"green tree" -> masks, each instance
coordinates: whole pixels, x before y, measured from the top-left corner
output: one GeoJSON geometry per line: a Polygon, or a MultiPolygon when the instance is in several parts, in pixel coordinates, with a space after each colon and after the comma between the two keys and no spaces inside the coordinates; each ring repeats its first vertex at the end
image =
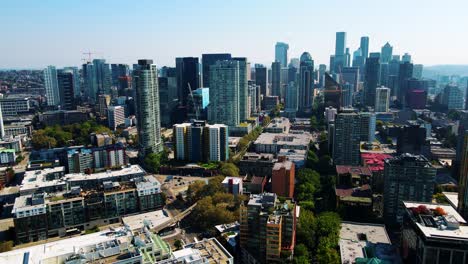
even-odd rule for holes
{"type": "Polygon", "coordinates": [[[316,219],[312,212],[307,210],[301,210],[301,212],[297,226],[297,243],[303,244],[310,250],[314,249],[315,247],[316,239],[315,241],[316,235],[316,231],[315,233],[316,225],[316,219]]]}
{"type": "Polygon", "coordinates": [[[227,176],[239,176],[239,168],[233,163],[227,162],[223,162],[222,164],[221,162],[220,172],[222,175],[227,176]]]}
{"type": "Polygon", "coordinates": [[[57,146],[57,142],[54,137],[49,137],[44,130],[41,129],[34,132],[31,141],[31,143],[34,149],[38,150],[48,148],[53,148],[57,146]]]}
{"type": "Polygon", "coordinates": [[[146,156],[144,160],[144,166],[147,171],[151,173],[158,173],[161,166],[163,162],[162,162],[164,158],[162,153],[151,153],[146,156]]]}
{"type": "Polygon", "coordinates": [[[268,116],[264,116],[262,122],[262,126],[265,127],[271,122],[271,118],[268,116]]]}
{"type": "Polygon", "coordinates": [[[317,225],[317,235],[320,237],[326,237],[329,239],[325,242],[330,243],[329,247],[336,247],[338,244],[339,235],[341,224],[341,220],[338,214],[334,212],[325,212],[318,215],[316,223],[317,225]]]}
{"type": "Polygon", "coordinates": [[[10,241],[1,241],[0,244],[0,253],[2,252],[6,252],[12,250],[12,249],[14,245],[13,241],[9,240],[10,241]]]}
{"type": "Polygon", "coordinates": [[[315,169],[319,160],[318,156],[316,154],[313,150],[309,150],[307,156],[306,164],[307,168],[315,169]]]}

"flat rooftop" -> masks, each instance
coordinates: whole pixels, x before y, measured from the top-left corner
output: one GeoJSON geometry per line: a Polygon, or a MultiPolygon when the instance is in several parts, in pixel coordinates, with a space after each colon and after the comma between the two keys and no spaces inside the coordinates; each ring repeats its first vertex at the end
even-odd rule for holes
{"type": "Polygon", "coordinates": [[[305,132],[305,133],[299,134],[295,134],[273,133],[263,133],[259,136],[255,142],[255,144],[266,144],[289,145],[300,145],[306,147],[307,147],[312,139],[312,137],[310,133],[305,132]]]}
{"type": "Polygon", "coordinates": [[[131,230],[135,230],[143,228],[146,224],[149,230],[151,230],[161,225],[166,222],[171,220],[171,217],[167,216],[167,214],[162,210],[156,210],[158,211],[154,211],[146,213],[128,216],[122,218],[122,223],[126,226],[131,230]]]}
{"type": "Polygon", "coordinates": [[[138,165],[131,165],[118,170],[109,170],[104,172],[91,174],[79,173],[66,174],[64,177],[65,180],[70,181],[76,181],[95,180],[99,179],[101,180],[108,179],[120,176],[127,175],[141,174],[144,175],[145,171],[138,165]]]}
{"type": "Polygon", "coordinates": [[[47,168],[39,170],[25,171],[23,180],[20,186],[20,192],[22,193],[39,188],[49,187],[54,186],[61,185],[65,185],[65,181],[61,178],[52,180],[47,180],[47,175],[60,173],[65,174],[65,167],[61,166],[62,167],[47,168]]]}
{"type": "Polygon", "coordinates": [[[0,253],[0,263],[25,263],[34,264],[49,263],[53,258],[57,258],[61,256],[69,256],[76,252],[82,248],[86,248],[93,245],[102,244],[120,239],[130,238],[130,233],[122,229],[117,232],[110,230],[106,230],[86,235],[79,236],[29,247],[23,248],[2,253],[0,253]]]}
{"type": "Polygon", "coordinates": [[[458,207],[458,193],[456,192],[442,192],[442,193],[447,199],[454,209],[457,209],[458,207]]]}
{"type": "Polygon", "coordinates": [[[457,240],[459,241],[464,240],[468,241],[468,227],[465,220],[451,205],[432,203],[410,202],[403,202],[404,206],[413,217],[414,222],[426,238],[441,239],[457,240]],[[431,213],[434,209],[439,208],[443,210],[444,214],[443,216],[437,216],[434,214],[420,213],[417,218],[413,210],[421,206],[427,208],[431,213]]]}
{"type": "Polygon", "coordinates": [[[342,222],[341,226],[339,243],[340,249],[341,259],[341,263],[351,264],[354,263],[356,258],[362,258],[366,257],[364,254],[364,247],[369,246],[369,242],[373,244],[380,244],[391,245],[391,243],[387,233],[384,225],[366,223],[348,222],[342,222]]]}

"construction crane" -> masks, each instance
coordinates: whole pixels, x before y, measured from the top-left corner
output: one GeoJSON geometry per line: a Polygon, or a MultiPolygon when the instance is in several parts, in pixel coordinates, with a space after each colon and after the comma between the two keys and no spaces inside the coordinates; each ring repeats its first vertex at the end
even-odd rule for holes
{"type": "Polygon", "coordinates": [[[81,54],[89,56],[88,57],[88,61],[86,62],[91,62],[91,55],[96,53],[92,53],[91,51],[87,51],[89,52],[85,52],[81,54]]]}
{"type": "Polygon", "coordinates": [[[186,83],[188,84],[189,93],[191,97],[193,105],[195,111],[195,115],[197,120],[199,119],[199,107],[196,103],[194,99],[193,93],[191,87],[190,83],[186,83]]]}

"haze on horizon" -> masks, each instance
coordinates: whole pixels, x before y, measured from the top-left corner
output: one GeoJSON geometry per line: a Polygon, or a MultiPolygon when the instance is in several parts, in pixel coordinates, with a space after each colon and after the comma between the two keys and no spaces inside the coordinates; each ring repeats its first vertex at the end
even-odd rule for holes
{"type": "Polygon", "coordinates": [[[3,27],[0,42],[0,68],[41,68],[47,65],[66,66],[79,66],[87,56],[83,52],[92,51],[95,58],[104,58],[110,63],[134,63],[141,58],[152,58],[158,66],[175,65],[175,57],[200,56],[204,53],[229,52],[236,56],[247,57],[250,62],[270,65],[274,58],[274,46],[277,41],[289,43],[289,58],[298,57],[306,50],[311,54],[316,64],[329,64],[329,56],[335,51],[335,31],[347,31],[347,44],[351,53],[358,48],[360,36],[370,36],[370,52],[380,52],[380,48],[388,41],[394,48],[394,54],[411,53],[414,62],[426,65],[453,64],[468,64],[468,54],[465,49],[468,44],[468,15],[468,0],[451,0],[442,2],[434,0],[396,0],[389,2],[370,0],[342,1],[337,0],[327,1],[265,1],[220,1],[208,0],[197,3],[188,0],[168,1],[82,1],[40,1],[27,0],[21,1],[4,1],[1,6],[0,23],[3,27]]]}

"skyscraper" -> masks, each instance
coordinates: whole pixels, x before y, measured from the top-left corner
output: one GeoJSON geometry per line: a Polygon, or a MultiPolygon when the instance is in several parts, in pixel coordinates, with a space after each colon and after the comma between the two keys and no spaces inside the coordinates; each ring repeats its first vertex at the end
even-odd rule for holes
{"type": "Polygon", "coordinates": [[[143,157],[150,153],[159,153],[162,149],[160,125],[159,91],[158,82],[158,74],[156,65],[154,64],[152,60],[144,59],[142,60],[138,60],[138,64],[134,65],[133,70],[133,82],[136,92],[137,118],[138,140],[140,151],[140,156],[143,157]]]}
{"type": "Polygon", "coordinates": [[[327,73],[325,73],[325,79],[324,92],[323,90],[324,96],[324,104],[325,108],[330,106],[334,108],[339,109],[343,106],[342,101],[342,89],[341,85],[337,82],[327,73]]]}
{"type": "Polygon", "coordinates": [[[353,88],[352,92],[357,92],[359,80],[360,80],[360,71],[358,67],[344,67],[340,76],[340,83],[344,84],[349,83],[352,87],[353,88]]]}
{"type": "Polygon", "coordinates": [[[375,108],[375,112],[388,112],[389,110],[389,103],[390,93],[390,89],[385,87],[380,87],[376,89],[375,108]]]}
{"type": "Polygon", "coordinates": [[[406,62],[411,63],[412,61],[411,55],[409,53],[405,53],[402,57],[402,62],[406,62]]]}
{"type": "Polygon", "coordinates": [[[107,110],[108,110],[108,115],[107,113],[108,119],[108,125],[110,129],[115,130],[116,130],[117,127],[123,124],[125,124],[125,111],[123,106],[109,106],[107,110]]]}
{"type": "Polygon", "coordinates": [[[198,57],[185,57],[181,58],[176,58],[177,85],[178,89],[178,96],[179,102],[183,106],[187,106],[187,98],[191,90],[195,90],[199,88],[200,82],[200,73],[199,66],[198,57]]]}
{"type": "Polygon", "coordinates": [[[363,36],[362,38],[361,36],[360,44],[361,54],[364,60],[364,62],[367,57],[368,59],[369,51],[369,37],[367,36],[363,36]]]}
{"type": "Polygon", "coordinates": [[[366,63],[365,71],[364,94],[364,99],[363,101],[365,105],[370,106],[374,106],[375,100],[375,91],[379,83],[380,77],[380,53],[371,53],[369,58],[367,58],[366,63]]]}
{"type": "Polygon", "coordinates": [[[387,63],[391,61],[393,53],[393,47],[387,42],[381,49],[381,63],[387,63]]]}
{"type": "Polygon", "coordinates": [[[286,89],[285,102],[285,112],[294,114],[297,112],[298,108],[298,87],[297,82],[290,81],[286,89]]]}
{"type": "Polygon", "coordinates": [[[225,124],[229,126],[237,126],[240,122],[239,100],[240,80],[240,68],[239,61],[233,60],[227,61],[217,61],[216,64],[210,67],[210,84],[211,86],[209,90],[210,103],[209,110],[209,120],[211,124],[225,124]]]}
{"type": "Polygon", "coordinates": [[[265,96],[269,95],[267,86],[268,84],[268,72],[266,67],[260,64],[255,64],[255,80],[256,84],[260,87],[260,91],[261,95],[265,96]]]}
{"type": "Polygon", "coordinates": [[[281,67],[279,68],[287,67],[288,57],[288,53],[289,45],[286,43],[281,42],[277,42],[275,46],[275,61],[280,62],[281,67]]]}
{"type": "Polygon", "coordinates": [[[48,66],[48,67],[44,69],[44,81],[46,93],[47,103],[48,106],[58,106],[60,103],[60,94],[58,84],[57,75],[57,71],[55,67],[53,66],[48,66]]]}
{"type": "Polygon", "coordinates": [[[215,54],[202,54],[202,65],[203,87],[208,88],[210,87],[210,82],[209,78],[210,74],[210,66],[215,64],[217,62],[215,61],[226,60],[230,60],[231,58],[231,54],[227,53],[219,53],[215,54]]]}
{"type": "Polygon", "coordinates": [[[408,85],[408,80],[412,78],[413,72],[413,64],[409,62],[405,61],[405,62],[400,63],[399,67],[398,82],[398,99],[402,104],[406,104],[406,95],[408,91],[407,87],[408,85]]]}
{"type": "Polygon", "coordinates": [[[73,110],[77,107],[75,107],[74,84],[75,84],[74,71],[72,70],[58,70],[57,73],[57,80],[59,91],[60,103],[61,109],[68,110],[73,110]]]}
{"type": "Polygon", "coordinates": [[[346,58],[345,60],[346,42],[346,32],[336,32],[335,56],[334,63],[334,72],[340,72],[340,70],[345,66],[346,58]]]}
{"type": "Polygon", "coordinates": [[[112,86],[114,86],[118,87],[119,85],[119,78],[129,76],[130,70],[129,71],[129,66],[126,64],[111,64],[111,70],[112,82],[112,86]]]}
{"type": "Polygon", "coordinates": [[[74,89],[73,93],[75,98],[81,98],[82,94],[81,85],[81,79],[79,69],[78,67],[65,67],[62,69],[69,71],[71,71],[73,74],[73,89],[74,89]]]}
{"type": "Polygon", "coordinates": [[[384,218],[386,223],[391,224],[401,223],[404,209],[401,201],[408,201],[431,202],[434,189],[436,170],[424,156],[405,153],[393,158],[385,160],[384,171],[384,218]]]}
{"type": "Polygon", "coordinates": [[[84,86],[85,84],[84,91],[85,97],[93,104],[97,102],[97,94],[109,94],[111,86],[111,74],[109,64],[106,64],[104,59],[94,59],[92,63],[90,61],[83,65],[83,72],[84,86]]]}
{"type": "Polygon", "coordinates": [[[278,61],[274,62],[273,62],[271,67],[272,69],[272,91],[271,95],[276,96],[280,97],[281,99],[283,95],[281,93],[281,63],[278,61]]]}
{"type": "Polygon", "coordinates": [[[304,52],[300,57],[299,82],[299,103],[298,107],[300,111],[305,111],[310,110],[312,106],[314,83],[313,72],[314,74],[314,62],[311,56],[308,52],[304,52]]]}
{"type": "Polygon", "coordinates": [[[459,87],[455,85],[448,85],[443,89],[442,96],[442,104],[446,106],[448,110],[459,109],[463,109],[464,107],[463,97],[463,93],[459,87]]]}
{"type": "Polygon", "coordinates": [[[250,112],[248,108],[248,87],[247,72],[249,71],[247,58],[243,57],[235,57],[231,59],[239,62],[239,114],[240,122],[242,122],[246,120],[250,117],[249,112],[250,112]]]}
{"type": "Polygon", "coordinates": [[[417,79],[421,79],[422,78],[423,68],[423,64],[414,64],[413,67],[413,75],[412,77],[417,79]]]}

